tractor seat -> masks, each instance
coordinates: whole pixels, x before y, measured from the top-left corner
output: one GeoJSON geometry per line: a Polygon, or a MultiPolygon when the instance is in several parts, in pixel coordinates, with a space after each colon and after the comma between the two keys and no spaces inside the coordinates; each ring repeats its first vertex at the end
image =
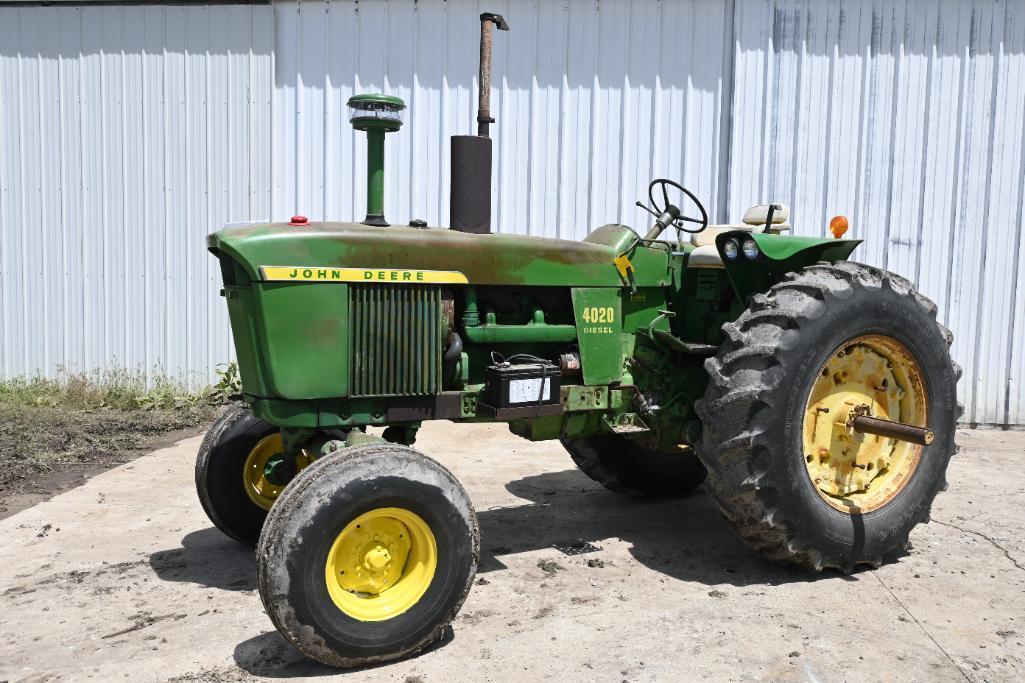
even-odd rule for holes
{"type": "Polygon", "coordinates": [[[792,228],[786,222],[789,217],[789,206],[777,203],[753,206],[745,212],[741,224],[729,224],[709,225],[702,231],[691,236],[691,244],[697,248],[689,255],[688,267],[722,268],[723,264],[715,244],[716,237],[721,234],[736,231],[759,232],[764,231],[775,235],[792,228]],[[765,228],[770,206],[775,206],[771,223],[766,231],[765,228]]]}

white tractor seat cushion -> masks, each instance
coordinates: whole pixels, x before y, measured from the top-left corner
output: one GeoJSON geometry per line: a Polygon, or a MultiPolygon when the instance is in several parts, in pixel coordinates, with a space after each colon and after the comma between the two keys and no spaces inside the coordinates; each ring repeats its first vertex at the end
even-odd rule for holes
{"type": "MultiPolygon", "coordinates": [[[[702,232],[693,234],[691,238],[691,243],[695,246],[704,246],[709,244],[714,245],[716,236],[725,232],[739,231],[756,232],[762,232],[754,226],[743,224],[723,224],[721,225],[710,225],[702,232]]],[[[770,234],[778,234],[791,229],[791,225],[775,224],[766,232],[770,234]]]]}
{"type": "Polygon", "coordinates": [[[772,217],[772,225],[785,224],[789,218],[789,206],[782,204],[774,203],[772,204],[757,205],[748,209],[742,218],[742,222],[747,225],[760,226],[765,224],[768,217],[770,207],[776,207],[772,217]]]}
{"type": "MultiPolygon", "coordinates": [[[[715,249],[715,241],[717,236],[724,233],[736,231],[757,232],[763,231],[771,204],[753,206],[746,211],[741,224],[729,224],[709,225],[701,232],[692,234],[690,242],[694,246],[699,248],[691,254],[690,265],[697,267],[721,267],[721,261],[715,249]],[[711,247],[718,265],[696,265],[710,258],[706,252],[699,253],[697,263],[694,259],[695,254],[705,247],[711,247]]],[[[778,234],[791,228],[786,222],[789,217],[789,206],[777,203],[772,219],[772,223],[766,232],[773,234],[778,234]]]]}
{"type": "Polygon", "coordinates": [[[715,240],[718,235],[728,232],[737,231],[741,231],[752,232],[756,231],[754,226],[741,224],[736,224],[732,225],[710,225],[700,232],[692,234],[691,239],[691,244],[697,247],[710,246],[715,247],[715,240]]]}
{"type": "Polygon", "coordinates": [[[699,246],[690,253],[687,264],[688,268],[722,268],[724,267],[719,253],[714,244],[699,246]]]}

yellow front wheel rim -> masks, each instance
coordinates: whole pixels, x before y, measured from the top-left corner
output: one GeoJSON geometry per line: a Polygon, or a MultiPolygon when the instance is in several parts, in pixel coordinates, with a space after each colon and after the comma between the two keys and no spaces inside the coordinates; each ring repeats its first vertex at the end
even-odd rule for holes
{"type": "Polygon", "coordinates": [[[331,600],[342,612],[360,621],[383,621],[404,613],[419,601],[430,586],[437,569],[438,557],[436,540],[429,526],[419,515],[402,508],[389,507],[375,509],[362,514],[350,522],[335,539],[328,553],[325,569],[325,580],[331,600]]]}
{"type": "Polygon", "coordinates": [[[892,338],[882,335],[864,335],[845,343],[822,366],[808,398],[803,425],[803,449],[808,475],[823,499],[836,509],[851,513],[864,513],[880,508],[894,498],[905,486],[918,466],[923,447],[904,441],[854,432],[850,422],[858,415],[866,413],[879,418],[923,427],[927,425],[927,394],[920,366],[906,346],[892,338]]]}
{"type": "MultiPolygon", "coordinates": [[[[263,438],[256,444],[247,456],[242,475],[244,489],[252,502],[268,511],[287,483],[278,480],[272,475],[274,463],[283,458],[284,449],[280,433],[274,433],[263,438]]],[[[311,461],[305,451],[301,451],[296,460],[297,471],[305,468],[311,461]]]]}

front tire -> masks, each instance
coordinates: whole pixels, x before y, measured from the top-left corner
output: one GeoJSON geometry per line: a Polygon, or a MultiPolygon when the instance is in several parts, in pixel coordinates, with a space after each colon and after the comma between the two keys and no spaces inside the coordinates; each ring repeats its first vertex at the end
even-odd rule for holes
{"type": "Polygon", "coordinates": [[[267,517],[257,550],[258,585],[265,609],[280,633],[307,657],[330,666],[348,668],[383,662],[414,654],[437,640],[457,613],[471,587],[479,556],[479,531],[473,505],[455,478],[443,466],[406,446],[373,444],[346,448],[307,467],[289,484],[267,517]]]}
{"type": "Polygon", "coordinates": [[[770,560],[817,570],[833,567],[850,573],[859,564],[878,566],[885,557],[906,550],[911,529],[928,518],[933,498],[945,485],[945,470],[955,449],[954,438],[959,409],[955,386],[961,370],[950,359],[951,334],[935,321],[936,307],[906,280],[888,272],[852,262],[815,265],[789,275],[763,295],[754,296],[749,310],[723,328],[726,338],[717,355],[705,362],[710,379],[705,398],[695,406],[705,425],[698,452],[710,473],[706,487],[743,540],[770,560]],[[930,428],[936,436],[928,447],[851,432],[850,419],[866,408],[879,417],[930,428]]]}
{"type": "MultiPolygon", "coordinates": [[[[195,482],[198,496],[208,517],[215,526],[230,537],[246,545],[255,546],[268,511],[288,482],[285,475],[283,447],[279,428],[255,416],[246,404],[234,403],[228,407],[207,431],[198,453],[195,469],[195,482]]],[[[300,470],[308,464],[310,457],[303,450],[296,459],[296,465],[300,470]]]]}
{"type": "Polygon", "coordinates": [[[663,498],[686,495],[697,489],[706,478],[706,469],[692,451],[668,453],[648,449],[618,434],[601,434],[580,438],[562,438],[561,442],[583,473],[606,488],[616,493],[638,498],[663,498]]]}

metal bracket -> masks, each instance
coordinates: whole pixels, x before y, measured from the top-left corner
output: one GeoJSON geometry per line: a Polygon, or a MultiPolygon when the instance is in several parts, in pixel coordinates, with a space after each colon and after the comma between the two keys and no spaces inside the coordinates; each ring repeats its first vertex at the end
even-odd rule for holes
{"type": "Polygon", "coordinates": [[[614,433],[624,435],[645,433],[651,430],[636,413],[623,413],[613,417],[611,420],[608,416],[604,416],[602,420],[607,429],[614,433]]]}

